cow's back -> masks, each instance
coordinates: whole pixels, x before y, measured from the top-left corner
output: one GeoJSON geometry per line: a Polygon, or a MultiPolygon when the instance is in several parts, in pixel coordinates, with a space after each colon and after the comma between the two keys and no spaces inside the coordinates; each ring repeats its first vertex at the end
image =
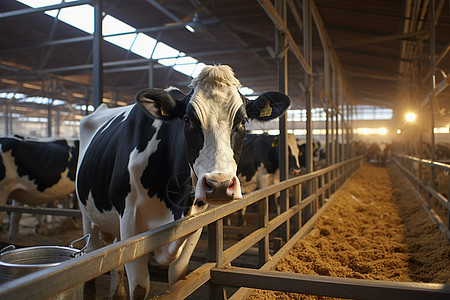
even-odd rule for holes
{"type": "MultiPolygon", "coordinates": [[[[155,227],[181,217],[185,210],[184,205],[179,203],[184,201],[192,188],[190,180],[190,172],[183,153],[184,141],[177,138],[176,133],[182,133],[184,124],[182,120],[175,122],[164,122],[152,119],[143,113],[141,109],[133,105],[127,108],[113,109],[102,108],[84,119],[80,127],[80,138],[82,142],[77,179],[77,194],[85,212],[93,222],[113,235],[117,235],[117,225],[101,225],[107,223],[108,218],[116,219],[131,210],[139,210],[145,215],[158,211],[157,216],[147,219],[156,221],[143,226],[155,227]],[[174,130],[174,126],[179,127],[174,130]]],[[[146,227],[142,230],[151,229],[146,227]]]]}
{"type": "Polygon", "coordinates": [[[50,140],[46,139],[42,141],[38,139],[26,139],[14,137],[0,138],[0,184],[1,202],[4,204],[7,198],[11,197],[23,203],[31,205],[38,205],[62,198],[75,190],[75,176],[78,153],[78,140],[54,139],[50,140]]]}
{"type": "Polygon", "coordinates": [[[105,124],[115,116],[119,114],[130,110],[132,108],[129,106],[113,108],[108,108],[105,104],[101,104],[93,113],[84,117],[80,122],[80,144],[78,165],[80,163],[88,145],[95,134],[101,127],[101,125],[105,124]]]}
{"type": "Polygon", "coordinates": [[[278,148],[274,136],[249,134],[245,136],[240,160],[238,166],[237,172],[240,179],[242,188],[244,193],[248,193],[265,186],[273,184],[273,178],[279,166],[278,159],[278,148]]]}

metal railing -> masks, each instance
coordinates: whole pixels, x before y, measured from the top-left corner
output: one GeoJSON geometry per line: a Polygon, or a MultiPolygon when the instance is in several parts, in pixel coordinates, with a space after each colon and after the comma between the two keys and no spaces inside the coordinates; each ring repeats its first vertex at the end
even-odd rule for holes
{"type": "Polygon", "coordinates": [[[394,161],[401,171],[403,171],[415,184],[419,189],[427,194],[430,199],[434,199],[439,206],[445,210],[447,220],[446,224],[430,205],[428,202],[421,201],[422,206],[428,214],[431,219],[437,224],[440,230],[447,238],[450,242],[450,205],[449,201],[450,189],[450,165],[438,162],[433,162],[426,159],[422,159],[411,156],[396,154],[398,155],[394,155],[394,161]],[[447,196],[447,197],[442,193],[443,189],[447,196]]]}
{"type": "Polygon", "coordinates": [[[245,299],[256,288],[270,289],[348,298],[381,299],[448,299],[450,292],[450,285],[425,283],[390,282],[292,274],[271,271],[280,259],[292,249],[296,242],[310,231],[320,216],[332,202],[336,194],[350,176],[356,173],[363,163],[363,156],[340,163],[312,173],[290,179],[246,195],[241,201],[237,201],[173,222],[152,230],[64,262],[57,266],[45,269],[0,285],[0,299],[47,299],[79,285],[136,258],[148,253],[170,242],[194,232],[201,227],[208,226],[208,236],[209,262],[202,265],[187,275],[185,279],[178,282],[157,299],[182,299],[187,297],[210,280],[210,299],[226,299],[225,286],[237,286],[241,288],[234,293],[230,299],[245,299]],[[258,227],[245,237],[224,250],[223,218],[252,204],[258,205],[258,227]],[[236,268],[224,267],[255,245],[258,247],[260,269],[236,268]],[[268,197],[284,191],[292,191],[291,202],[284,203],[281,214],[270,219],[268,197]],[[279,228],[283,228],[282,232],[287,238],[284,245],[270,257],[269,234],[279,228]],[[305,186],[311,191],[309,195],[303,192],[305,186]],[[301,220],[306,214],[308,219],[301,220]]]}
{"type": "MultiPolygon", "coordinates": [[[[360,168],[362,161],[362,157],[358,157],[312,173],[290,179],[246,195],[241,201],[235,201],[229,204],[209,209],[204,212],[173,222],[152,230],[72,259],[54,267],[45,269],[8,282],[0,286],[0,299],[45,299],[52,297],[101,275],[115,268],[177,239],[190,234],[203,227],[208,225],[208,236],[211,262],[204,264],[190,273],[185,279],[176,283],[163,297],[172,297],[185,298],[211,279],[211,270],[217,266],[223,266],[231,262],[256,244],[258,244],[260,263],[274,262],[273,258],[269,261],[269,234],[281,226],[286,228],[290,239],[282,249],[312,228],[312,224],[328,203],[326,199],[338,190],[348,178],[360,168]],[[223,218],[254,203],[258,203],[259,217],[259,227],[234,245],[223,251],[223,218]],[[281,214],[269,220],[268,197],[289,189],[293,191],[292,206],[286,203],[281,214]],[[306,209],[310,212],[311,217],[305,224],[301,212],[306,209]],[[302,193],[302,186],[310,185],[312,193],[308,195],[302,193]]],[[[281,250],[276,253],[286,252],[281,250]]]]}

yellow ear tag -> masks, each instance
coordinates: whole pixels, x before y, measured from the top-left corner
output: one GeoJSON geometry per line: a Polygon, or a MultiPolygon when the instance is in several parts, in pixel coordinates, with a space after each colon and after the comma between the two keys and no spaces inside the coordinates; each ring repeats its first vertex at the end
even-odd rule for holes
{"type": "Polygon", "coordinates": [[[162,106],[161,105],[160,110],[162,115],[168,117],[169,117],[169,114],[164,110],[162,106]]]}
{"type": "Polygon", "coordinates": [[[272,147],[278,147],[278,140],[274,140],[272,143],[272,147]]]}
{"type": "Polygon", "coordinates": [[[267,101],[265,106],[260,112],[259,118],[260,117],[266,117],[271,116],[272,112],[272,108],[270,107],[270,103],[271,102],[267,101]]]}

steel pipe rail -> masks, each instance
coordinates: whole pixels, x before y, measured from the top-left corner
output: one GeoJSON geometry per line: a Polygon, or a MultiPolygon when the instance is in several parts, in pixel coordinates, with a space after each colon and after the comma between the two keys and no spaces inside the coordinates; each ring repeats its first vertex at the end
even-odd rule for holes
{"type": "Polygon", "coordinates": [[[37,215],[49,215],[58,216],[77,217],[81,217],[81,213],[80,210],[74,209],[49,208],[39,207],[25,207],[9,205],[0,205],[0,211],[13,212],[21,213],[25,213],[37,215]]]}
{"type": "Polygon", "coordinates": [[[292,292],[343,298],[360,299],[371,299],[375,300],[382,299],[406,299],[410,300],[433,299],[447,299],[450,295],[450,285],[433,283],[403,282],[397,282],[343,278],[319,275],[296,274],[285,272],[266,271],[244,268],[233,268],[216,268],[212,269],[211,281],[231,286],[242,286],[244,282],[248,286],[253,288],[292,292]]]}
{"type": "MultiPolygon", "coordinates": [[[[450,165],[446,164],[404,155],[394,155],[394,161],[399,169],[415,182],[420,187],[432,197],[438,201],[436,202],[440,204],[447,210],[447,224],[446,226],[439,216],[425,201],[421,201],[422,206],[429,216],[432,221],[436,223],[440,230],[447,238],[450,242],[450,203],[448,198],[450,194],[450,176],[448,175],[450,172],[450,165]],[[447,198],[433,188],[434,183],[430,186],[423,182],[421,176],[415,173],[413,166],[413,163],[418,163],[421,169],[421,165],[427,166],[431,168],[431,173],[433,169],[438,169],[447,173],[447,198]]],[[[421,174],[421,170],[418,170],[419,174],[421,174]]],[[[417,198],[422,198],[417,194],[417,198]]]]}
{"type": "MultiPolygon", "coordinates": [[[[363,156],[360,156],[312,173],[289,179],[280,183],[254,192],[244,196],[242,200],[208,210],[180,220],[173,222],[152,230],[64,262],[57,266],[36,272],[0,285],[0,299],[47,299],[68,290],[150,252],[162,246],[175,240],[186,236],[209,224],[222,221],[223,218],[248,206],[279,192],[321,177],[326,175],[330,180],[325,184],[326,188],[316,189],[324,194],[328,191],[330,195],[338,190],[338,185],[343,184],[350,174],[354,173],[361,165],[363,156]]],[[[257,241],[247,239],[239,244],[223,252],[221,264],[231,261],[259,241],[280,225],[286,222],[309,204],[315,203],[321,195],[316,193],[308,196],[279,216],[273,219],[264,227],[258,230],[252,235],[257,241]]],[[[185,279],[175,284],[166,294],[173,297],[173,293],[178,291],[183,298],[187,296],[210,279],[210,270],[215,267],[217,262],[211,262],[200,267],[189,274],[185,279]]]]}

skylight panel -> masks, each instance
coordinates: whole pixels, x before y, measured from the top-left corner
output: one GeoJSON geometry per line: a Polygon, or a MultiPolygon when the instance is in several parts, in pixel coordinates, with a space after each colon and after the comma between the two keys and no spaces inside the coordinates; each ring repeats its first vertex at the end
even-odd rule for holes
{"type": "Polygon", "coordinates": [[[198,75],[206,65],[203,63],[198,63],[196,66],[196,67],[192,73],[191,76],[193,77],[197,77],[198,75]]]}
{"type": "Polygon", "coordinates": [[[183,57],[178,57],[176,61],[176,65],[185,64],[195,64],[199,61],[189,56],[181,56],[183,57]]]}
{"type": "Polygon", "coordinates": [[[179,54],[180,52],[176,49],[171,47],[164,43],[160,42],[158,42],[156,46],[155,50],[152,56],[153,59],[168,58],[176,58],[179,54]]]}
{"type": "Polygon", "coordinates": [[[138,33],[138,34],[134,43],[131,49],[131,51],[145,58],[149,59],[151,56],[157,42],[156,40],[143,33],[138,33]]]}
{"type": "Polygon", "coordinates": [[[254,90],[250,88],[246,87],[240,87],[239,90],[242,95],[250,95],[254,93],[254,90]]]}
{"type": "MultiPolygon", "coordinates": [[[[37,8],[42,7],[59,4],[63,1],[59,0],[38,0],[40,1],[34,0],[17,0],[17,2],[19,2],[29,6],[33,8],[37,8]]],[[[72,2],[70,1],[65,1],[68,2],[72,2]]]]}
{"type": "Polygon", "coordinates": [[[125,49],[125,50],[129,50],[132,46],[137,34],[133,33],[132,34],[118,35],[119,36],[104,37],[104,41],[105,40],[109,42],[125,49]]]}
{"type": "Polygon", "coordinates": [[[175,65],[173,68],[179,72],[180,72],[188,76],[192,76],[191,75],[195,69],[196,68],[196,64],[182,64],[180,65],[175,65]]]}
{"type": "MultiPolygon", "coordinates": [[[[191,77],[196,77],[201,71],[206,64],[200,63],[195,59],[164,43],[160,42],[145,34],[141,33],[137,33],[135,28],[120,20],[110,15],[106,15],[103,19],[102,30],[104,40],[130,51],[147,59],[154,59],[164,66],[172,67],[176,70],[191,77]]],[[[46,11],[45,13],[90,34],[94,34],[94,6],[87,4],[63,8],[59,10],[55,9],[46,11]]],[[[33,8],[49,6],[63,3],[63,0],[15,0],[33,8]]],[[[78,0],[65,0],[66,3],[80,1],[78,0]]]]}
{"type": "Polygon", "coordinates": [[[102,26],[103,26],[103,30],[102,31],[103,35],[117,34],[120,33],[127,33],[136,31],[137,30],[133,27],[129,25],[110,15],[106,15],[103,19],[102,26]]]}
{"type": "Polygon", "coordinates": [[[61,9],[59,14],[58,19],[66,23],[86,32],[90,34],[94,32],[94,7],[88,4],[84,5],[76,6],[72,7],[68,7],[61,9]]]}
{"type": "Polygon", "coordinates": [[[176,62],[177,58],[169,58],[167,59],[160,59],[159,58],[158,63],[163,65],[166,66],[174,66],[176,62]]]}

